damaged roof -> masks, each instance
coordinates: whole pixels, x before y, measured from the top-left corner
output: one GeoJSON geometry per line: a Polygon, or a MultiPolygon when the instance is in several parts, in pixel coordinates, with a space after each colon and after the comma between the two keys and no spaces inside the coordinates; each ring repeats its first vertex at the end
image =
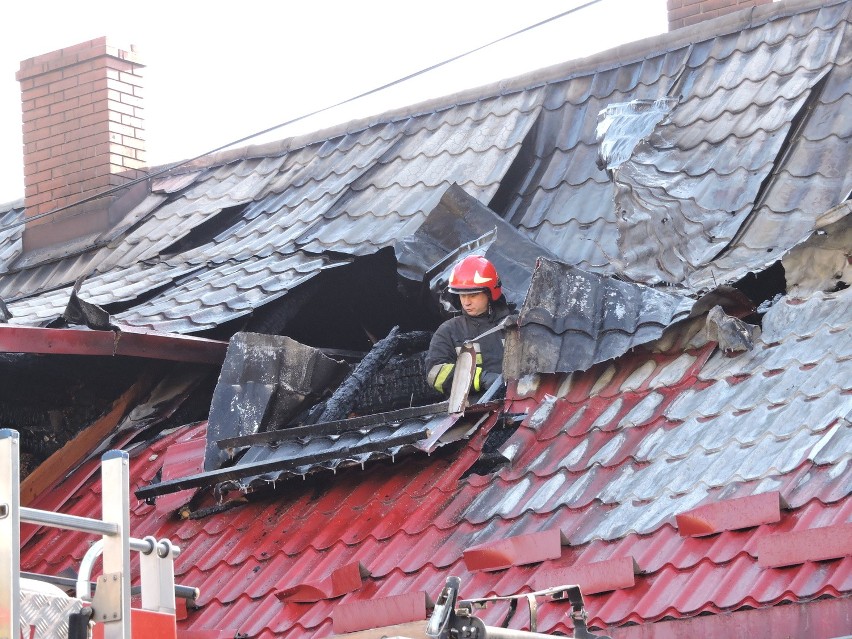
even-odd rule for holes
{"type": "MultiPolygon", "coordinates": [[[[362,255],[401,243],[420,228],[449,186],[455,184],[557,259],[587,271],[618,276],[648,284],[667,284],[690,294],[731,282],[774,261],[778,248],[804,238],[818,215],[847,197],[852,187],[848,170],[850,125],[848,1],[780,3],[718,20],[711,36],[705,28],[689,28],[620,49],[617,60],[605,53],[578,64],[569,63],[463,95],[301,138],[224,153],[185,165],[152,180],[150,192],[119,226],[102,235],[93,246],[39,265],[6,248],[0,292],[18,324],[39,324],[61,315],[75,279],[87,276],[79,292],[88,302],[115,308],[116,322],[174,332],[197,332],[247,314],[305,283],[320,271],[341,264],[340,255],[362,255]],[[666,100],[660,121],[644,137],[629,136],[632,126],[597,126],[614,104],[666,100]],[[597,156],[614,135],[630,141],[617,166],[607,169],[597,156]],[[663,206],[666,215],[649,214],[663,206]]],[[[13,207],[4,217],[22,217],[22,210],[13,207]]]]}
{"type": "MultiPolygon", "coordinates": [[[[852,585],[850,466],[852,433],[849,156],[852,55],[849,1],[787,0],[745,11],[575,62],[317,134],[218,154],[153,179],[150,192],[120,225],[88,248],[37,265],[8,246],[0,288],[15,325],[37,326],[61,316],[81,275],[80,299],[106,308],[117,324],[191,334],[253,316],[277,299],[302,305],[298,292],[373,255],[393,255],[400,278],[438,291],[454,258],[474,249],[497,261],[520,315],[507,334],[506,400],[470,416],[453,444],[424,450],[425,433],[450,420],[442,410],[412,417],[401,411],[375,426],[379,445],[370,451],[370,420],[329,435],[308,424],[291,439],[249,431],[219,432],[214,418],[131,440],[144,429],[136,425],[109,442],[130,447],[133,489],[146,498],[158,484],[192,490],[136,502],[130,515],[133,534],[172,538],[184,549],[176,564],[177,582],[201,588],[198,608],[182,612],[178,629],[188,637],[317,637],[424,619],[449,575],[461,576],[463,597],[518,594],[566,583],[580,583],[592,625],[619,639],[669,639],[685,631],[720,639],[741,628],[807,628],[825,638],[847,633],[852,585]],[[180,481],[205,473],[203,452],[212,442],[252,446],[239,463],[283,461],[284,465],[227,478],[240,495],[228,499],[180,481]],[[751,322],[747,341],[728,349],[718,333],[744,319],[751,322]],[[392,437],[400,432],[413,438],[401,447],[423,453],[397,457],[392,437]],[[718,304],[725,309],[711,327],[707,313],[718,304]]],[[[22,567],[51,574],[78,565],[87,545],[80,535],[33,529],[23,535],[22,567]]],[[[89,458],[33,505],[82,515],[98,510],[100,488],[95,461],[89,458]]],[[[540,606],[538,632],[573,632],[566,602],[540,606]]],[[[221,380],[274,412],[273,392],[227,376],[221,380]]],[[[505,601],[480,612],[486,623],[498,626],[508,613],[505,601]]],[[[528,620],[516,613],[508,627],[529,629],[528,620]]],[[[23,212],[13,206],[2,215],[20,221],[23,212]]]]}
{"type": "Polygon", "coordinates": [[[692,299],[582,271],[566,264],[541,258],[536,267],[529,290],[518,318],[519,331],[509,333],[506,345],[504,372],[511,380],[534,373],[569,372],[588,369],[593,365],[616,357],[638,346],[659,339],[666,327],[688,317],[693,307],[692,299]]]}
{"type": "MultiPolygon", "coordinates": [[[[850,457],[849,290],[779,301],[765,315],[763,335],[752,350],[729,356],[701,337],[700,320],[683,325],[676,340],[637,351],[573,376],[545,376],[510,393],[513,411],[528,407],[527,417],[499,449],[512,462],[492,475],[469,473],[486,445],[488,429],[481,430],[458,452],[370,466],[353,476],[282,483],[272,495],[223,512],[178,520],[141,501],[132,509],[132,529],[169,536],[185,549],[176,563],[177,581],[200,587],[199,607],[179,623],[183,631],[216,629],[216,636],[327,636],[341,630],[341,605],[390,604],[392,597],[424,592],[434,597],[449,574],[461,575],[464,596],[506,595],[577,581],[583,589],[591,625],[619,637],[637,637],[630,625],[660,622],[659,636],[678,619],[822,599],[810,618],[822,637],[838,636],[848,624],[842,607],[828,607],[832,598],[852,590],[849,550],[827,542],[834,536],[848,539],[850,457]],[[330,586],[336,575],[353,564],[362,568],[342,593],[330,586]],[[771,535],[793,548],[782,560],[772,554],[771,535]],[[513,543],[512,549],[486,552],[497,541],[513,543]],[[550,549],[542,560],[540,543],[550,549]]],[[[81,540],[43,531],[29,539],[23,557],[27,570],[52,573],[81,558],[86,546],[81,540]]],[[[147,485],[178,443],[204,437],[204,425],[175,432],[133,451],[131,474],[136,487],[147,485]]],[[[566,603],[546,603],[539,609],[539,631],[571,633],[566,603]]],[[[96,475],[65,505],[69,513],[82,514],[100,503],[96,475]]],[[[730,636],[730,630],[701,618],[704,637],[730,636]]],[[[485,623],[498,625],[508,610],[497,605],[483,612],[485,623]]],[[[389,617],[379,609],[370,617],[375,626],[389,617]]],[[[91,465],[75,475],[75,483],[95,469],[91,465]]],[[[510,627],[524,626],[523,615],[517,615],[510,627]]]]}

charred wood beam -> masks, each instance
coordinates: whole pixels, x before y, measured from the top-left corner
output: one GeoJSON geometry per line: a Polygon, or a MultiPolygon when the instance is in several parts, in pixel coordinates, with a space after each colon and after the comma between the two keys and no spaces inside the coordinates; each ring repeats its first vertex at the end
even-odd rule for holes
{"type": "Polygon", "coordinates": [[[67,475],[72,469],[80,465],[89,453],[96,448],[99,443],[109,436],[144,395],[150,392],[157,380],[157,370],[148,368],[133,385],[114,401],[109,411],[77,434],[74,438],[40,464],[36,469],[21,482],[20,489],[21,506],[30,506],[37,496],[49,490],[50,486],[67,475]]]}
{"type": "Polygon", "coordinates": [[[366,431],[410,418],[446,413],[448,409],[448,402],[419,406],[380,413],[320,423],[304,426],[300,426],[222,439],[217,441],[218,448],[225,449],[318,436],[338,435],[349,432],[362,430],[366,431]]]}
{"type": "Polygon", "coordinates": [[[285,459],[266,460],[248,464],[201,473],[144,487],[135,491],[136,498],[143,500],[192,488],[199,488],[226,481],[233,481],[270,472],[287,470],[334,459],[348,459],[357,455],[379,451],[416,442],[428,436],[428,430],[425,426],[417,431],[381,440],[325,452],[285,459]]]}
{"type": "Polygon", "coordinates": [[[324,410],[316,421],[320,423],[340,420],[353,408],[359,394],[365,385],[374,374],[380,368],[395,354],[398,344],[398,336],[399,326],[394,326],[386,337],[378,341],[366,356],[359,363],[347,379],[339,386],[326,403],[324,410]]]}
{"type": "Polygon", "coordinates": [[[478,414],[482,413],[502,410],[504,406],[504,401],[501,399],[486,401],[467,406],[464,410],[464,415],[478,414]]]}

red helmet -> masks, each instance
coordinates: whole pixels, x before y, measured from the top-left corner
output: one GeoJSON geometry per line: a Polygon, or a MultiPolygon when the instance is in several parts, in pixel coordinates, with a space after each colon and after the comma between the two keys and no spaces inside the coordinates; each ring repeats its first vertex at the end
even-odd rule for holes
{"type": "Polygon", "coordinates": [[[486,292],[492,301],[498,300],[502,295],[501,283],[495,267],[490,261],[481,256],[471,255],[460,261],[452,270],[449,280],[448,292],[456,294],[482,292],[486,292]]]}

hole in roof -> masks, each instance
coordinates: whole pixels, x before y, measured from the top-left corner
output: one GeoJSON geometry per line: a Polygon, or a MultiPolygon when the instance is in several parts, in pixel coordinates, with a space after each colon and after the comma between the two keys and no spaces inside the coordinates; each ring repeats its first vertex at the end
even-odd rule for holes
{"type": "MultiPolygon", "coordinates": [[[[287,336],[302,344],[322,350],[329,357],[347,362],[354,367],[382,339],[396,326],[399,338],[391,357],[370,374],[351,409],[362,415],[439,402],[445,399],[427,384],[424,367],[425,357],[433,331],[443,320],[437,300],[424,293],[420,285],[399,277],[395,255],[391,247],[366,256],[351,257],[349,264],[323,270],[310,280],[290,291],[284,296],[255,310],[252,315],[222,325],[206,333],[206,337],[228,340],[237,331],[287,336]]],[[[323,410],[322,402],[306,410],[323,410]]]]}
{"type": "MultiPolygon", "coordinates": [[[[781,261],[777,261],[759,273],[749,273],[733,286],[744,294],[751,300],[755,307],[759,307],[765,302],[769,302],[786,293],[786,283],[785,270],[781,261]]],[[[756,316],[742,319],[750,323],[759,323],[760,317],[756,316]]]]}
{"type": "Polygon", "coordinates": [[[496,192],[487,206],[493,211],[511,223],[517,225],[529,205],[531,200],[530,185],[537,185],[541,180],[530,180],[529,176],[530,172],[536,170],[540,172],[547,168],[547,163],[537,156],[535,150],[535,142],[539,135],[541,118],[539,117],[525,137],[517,154],[505,174],[496,192]]]}
{"type": "Polygon", "coordinates": [[[503,445],[517,430],[521,421],[516,416],[501,414],[498,420],[487,436],[479,458],[466,470],[460,479],[463,479],[471,475],[488,475],[494,473],[511,461],[500,453],[500,449],[503,445]]]}
{"type": "Polygon", "coordinates": [[[189,251],[214,241],[220,235],[242,221],[246,204],[222,209],[191,229],[189,232],[161,251],[161,256],[166,257],[189,251]]]}
{"type": "Polygon", "coordinates": [[[399,332],[434,330],[441,321],[438,304],[427,296],[421,296],[419,288],[406,286],[397,276],[397,265],[392,248],[385,248],[374,254],[354,258],[348,265],[324,270],[305,285],[299,287],[282,298],[258,310],[246,325],[245,330],[285,335],[307,345],[323,349],[365,353],[395,326],[399,326],[399,332]]]}
{"type": "Polygon", "coordinates": [[[22,477],[26,477],[33,469],[77,435],[82,425],[89,425],[109,411],[116,398],[128,389],[146,368],[146,363],[140,359],[105,356],[98,357],[54,354],[47,357],[40,354],[0,354],[0,416],[3,426],[25,434],[20,440],[22,477]]]}

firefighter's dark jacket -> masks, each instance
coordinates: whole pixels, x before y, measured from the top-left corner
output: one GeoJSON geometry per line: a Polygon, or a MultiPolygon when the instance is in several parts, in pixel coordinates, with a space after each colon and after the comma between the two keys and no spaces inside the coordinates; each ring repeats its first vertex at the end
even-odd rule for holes
{"type": "MultiPolygon", "coordinates": [[[[433,335],[425,363],[425,368],[429,384],[444,394],[448,394],[452,383],[454,368],[459,351],[465,342],[480,335],[500,323],[510,312],[503,296],[496,302],[491,302],[487,313],[476,317],[471,317],[463,312],[440,325],[433,335]]],[[[476,341],[477,347],[477,370],[473,391],[485,390],[501,374],[504,350],[504,333],[501,329],[476,341]]]]}

